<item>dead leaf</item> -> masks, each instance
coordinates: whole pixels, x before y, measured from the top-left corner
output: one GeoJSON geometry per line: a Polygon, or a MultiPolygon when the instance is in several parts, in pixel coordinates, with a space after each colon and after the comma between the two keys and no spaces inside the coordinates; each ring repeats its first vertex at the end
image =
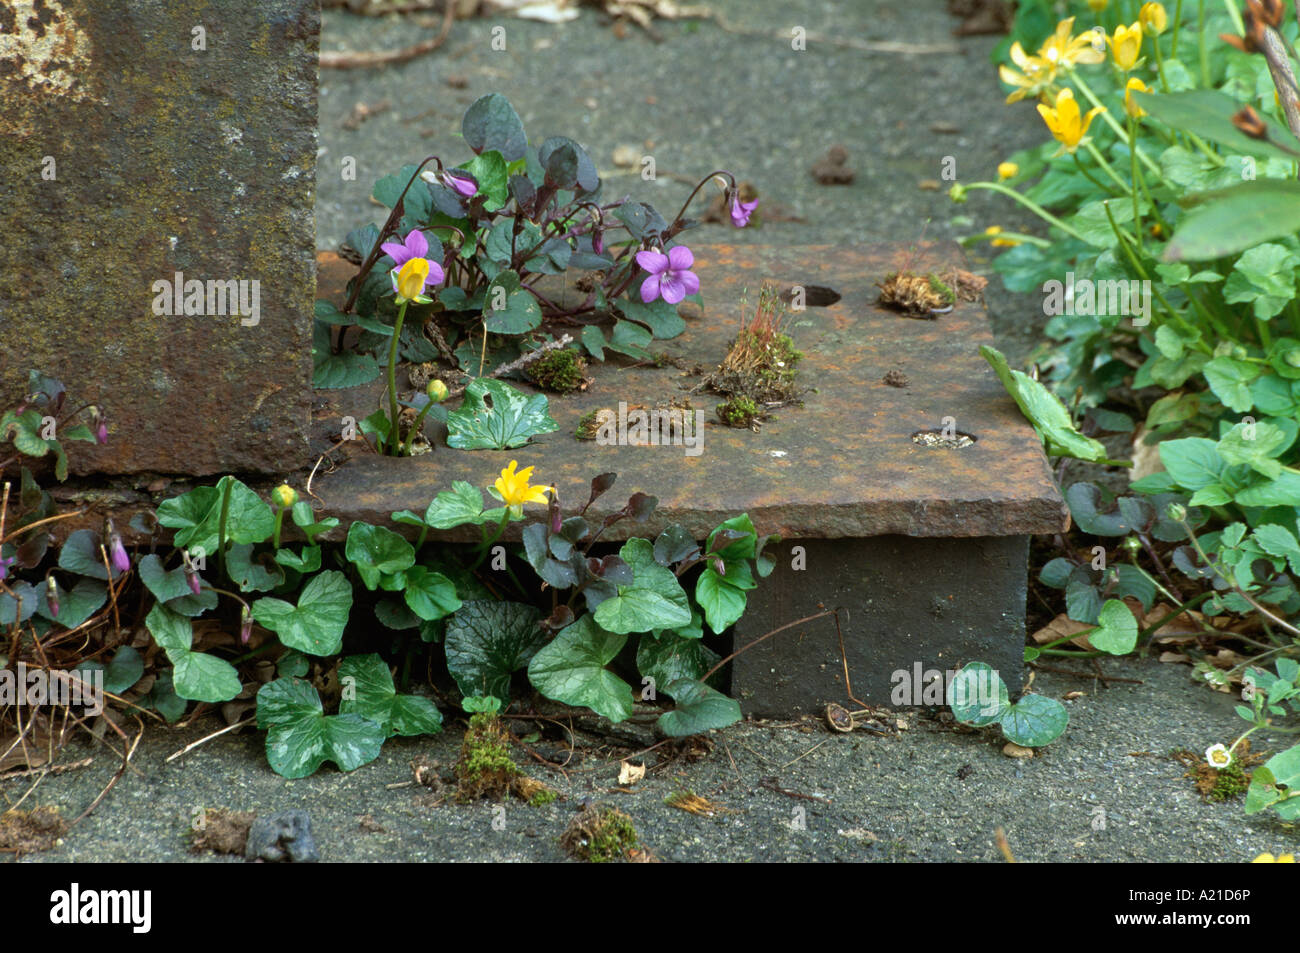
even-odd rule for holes
{"type": "Polygon", "coordinates": [[[625,760],[620,762],[620,768],[618,778],[618,784],[621,786],[627,786],[632,785],[644,778],[647,770],[645,764],[632,764],[625,760]]]}
{"type": "Polygon", "coordinates": [[[1067,614],[1062,613],[1038,630],[1033,633],[1032,637],[1037,644],[1044,644],[1072,636],[1078,636],[1070,639],[1072,644],[1085,648],[1090,648],[1086,635],[1077,635],[1078,633],[1089,631],[1095,627],[1070,619],[1067,614]]]}

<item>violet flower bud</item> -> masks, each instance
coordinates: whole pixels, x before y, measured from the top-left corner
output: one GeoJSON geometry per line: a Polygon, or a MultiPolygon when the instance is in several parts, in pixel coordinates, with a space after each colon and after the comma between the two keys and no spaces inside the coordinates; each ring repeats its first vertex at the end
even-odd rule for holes
{"type": "Polygon", "coordinates": [[[199,575],[191,566],[187,565],[185,569],[186,580],[193,595],[197,596],[201,595],[201,581],[199,575]]]}
{"type": "Polygon", "coordinates": [[[593,231],[592,238],[592,247],[595,254],[600,255],[604,253],[603,229],[598,227],[593,231]]]}
{"type": "Polygon", "coordinates": [[[478,185],[473,176],[466,172],[444,170],[441,174],[441,184],[452,189],[464,198],[473,197],[478,191],[478,185]]]}
{"type": "Polygon", "coordinates": [[[8,557],[0,556],[0,582],[7,578],[9,567],[13,565],[16,560],[16,556],[8,557]]]}
{"type": "Polygon", "coordinates": [[[51,615],[56,619],[60,613],[59,590],[56,579],[52,575],[47,578],[47,602],[51,615]]]}
{"type": "Polygon", "coordinates": [[[92,407],[93,434],[97,443],[101,445],[106,445],[108,441],[108,434],[105,416],[98,407],[92,407]]]}
{"type": "Polygon", "coordinates": [[[248,606],[244,605],[241,611],[241,619],[240,638],[241,644],[246,644],[250,641],[253,622],[251,612],[248,606]]]}
{"type": "Polygon", "coordinates": [[[720,576],[725,576],[726,572],[725,563],[721,557],[716,557],[716,556],[710,559],[711,568],[720,576]]]}
{"type": "Polygon", "coordinates": [[[120,535],[115,529],[111,520],[105,520],[105,533],[109,540],[109,556],[112,567],[119,573],[126,573],[132,566],[120,535]]]}

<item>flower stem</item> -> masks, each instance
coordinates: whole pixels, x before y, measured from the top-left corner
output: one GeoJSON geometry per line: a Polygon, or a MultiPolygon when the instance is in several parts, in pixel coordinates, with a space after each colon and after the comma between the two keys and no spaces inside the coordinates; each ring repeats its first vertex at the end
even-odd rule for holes
{"type": "Polygon", "coordinates": [[[278,552],[281,542],[281,532],[285,509],[284,507],[276,506],[275,519],[273,534],[273,546],[278,552]]]}
{"type": "Polygon", "coordinates": [[[682,217],[697,194],[709,181],[718,176],[724,177],[729,181],[732,188],[736,188],[735,178],[731,173],[725,170],[715,170],[702,179],[695,187],[686,200],[669,227],[669,233],[673,235],[675,226],[681,221],[682,217]]]}
{"type": "Polygon", "coordinates": [[[1169,87],[1166,79],[1164,67],[1164,61],[1160,43],[1160,36],[1152,36],[1152,44],[1155,50],[1155,55],[1157,63],[1157,70],[1161,88],[1164,93],[1169,93],[1169,87]]]}
{"type": "Polygon", "coordinates": [[[1176,0],[1176,4],[1173,22],[1174,29],[1173,29],[1171,45],[1171,57],[1177,59],[1178,41],[1181,24],[1183,0],[1176,0]]]}
{"type": "Polygon", "coordinates": [[[1211,84],[1210,77],[1206,25],[1205,0],[1198,0],[1198,25],[1197,29],[1201,85],[1208,88],[1211,84]]]}
{"type": "Polygon", "coordinates": [[[1142,223],[1139,200],[1139,184],[1140,176],[1137,157],[1136,121],[1130,116],[1127,123],[1129,132],[1130,172],[1132,180],[1131,187],[1133,208],[1134,228],[1137,244],[1137,248],[1139,255],[1143,253],[1142,223]]]}
{"type": "Polygon", "coordinates": [[[226,548],[227,528],[231,497],[231,485],[232,477],[226,477],[224,486],[218,531],[218,557],[219,577],[225,578],[226,574],[226,548]]]}
{"type": "Polygon", "coordinates": [[[403,452],[403,455],[410,456],[412,452],[413,443],[416,435],[420,433],[424,422],[429,412],[436,404],[431,398],[429,403],[419,412],[412,427],[407,436],[403,452]]]}
{"type": "Polygon", "coordinates": [[[994,191],[1005,195],[1020,203],[1045,221],[1061,230],[1070,236],[1088,244],[1086,239],[1077,231],[1039,205],[1013,189],[994,182],[978,182],[964,187],[968,190],[980,188],[994,191]]]}
{"type": "MultiPolygon", "coordinates": [[[[1082,78],[1078,70],[1071,70],[1070,75],[1080,90],[1093,106],[1101,108],[1102,112],[1099,114],[1118,136],[1132,147],[1133,145],[1122,126],[1118,123],[1082,78]]],[[[1154,173],[1163,181],[1163,175],[1159,167],[1147,156],[1139,151],[1139,159],[1154,173]]]]}
{"type": "Polygon", "coordinates": [[[400,335],[408,302],[404,299],[400,304],[394,326],[387,367],[387,384],[390,412],[390,429],[385,441],[385,454],[396,455],[395,447],[400,449],[399,416],[395,378],[395,370],[399,347],[400,335]]]}

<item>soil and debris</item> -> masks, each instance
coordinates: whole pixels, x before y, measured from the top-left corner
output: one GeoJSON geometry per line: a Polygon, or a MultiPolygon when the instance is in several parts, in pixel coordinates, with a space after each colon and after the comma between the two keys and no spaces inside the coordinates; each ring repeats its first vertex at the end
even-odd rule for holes
{"type": "Polygon", "coordinates": [[[198,854],[205,850],[225,854],[244,855],[251,827],[256,816],[254,811],[236,811],[226,808],[204,808],[196,818],[196,823],[192,828],[191,851],[198,854]]]}
{"type": "Polygon", "coordinates": [[[42,806],[31,810],[9,810],[0,815],[0,851],[19,855],[49,850],[59,845],[69,826],[55,807],[42,806]]]}
{"type": "Polygon", "coordinates": [[[847,164],[848,160],[848,151],[843,145],[832,145],[825,155],[814,163],[810,170],[811,175],[820,185],[848,185],[854,181],[855,173],[847,164]]]}
{"type": "Polygon", "coordinates": [[[882,383],[897,388],[904,388],[910,385],[910,380],[907,375],[897,369],[892,369],[886,373],[882,379],[882,383]]]}
{"type": "Polygon", "coordinates": [[[956,295],[951,286],[934,273],[919,275],[900,271],[888,275],[883,283],[876,283],[880,289],[879,304],[897,311],[909,317],[931,319],[942,313],[951,310],[956,300],[956,295]]]}

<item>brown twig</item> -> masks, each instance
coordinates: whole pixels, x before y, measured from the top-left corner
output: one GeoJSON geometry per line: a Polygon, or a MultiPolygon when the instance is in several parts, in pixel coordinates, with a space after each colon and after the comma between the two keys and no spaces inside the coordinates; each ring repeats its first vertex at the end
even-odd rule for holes
{"type": "Polygon", "coordinates": [[[830,805],[832,800],[818,796],[804,794],[783,788],[779,786],[775,777],[765,777],[760,780],[760,786],[786,796],[793,798],[818,802],[830,805]]]}
{"type": "Polygon", "coordinates": [[[42,767],[23,769],[19,769],[0,775],[0,780],[5,780],[36,775],[51,774],[56,774],[88,766],[93,763],[93,758],[89,757],[79,761],[65,764],[51,765],[47,767],[42,767]]]}
{"type": "Polygon", "coordinates": [[[1003,829],[1000,827],[996,827],[994,832],[996,845],[1006,861],[1009,863],[1015,863],[1017,862],[1011,850],[1003,829]]]}
{"type": "MultiPolygon", "coordinates": [[[[494,379],[521,369],[537,360],[548,351],[563,347],[573,341],[572,337],[566,333],[556,340],[549,342],[511,362],[502,365],[487,373],[483,377],[494,379]]],[[[447,400],[463,395],[469,382],[450,388],[447,400]]]]}
{"type": "Polygon", "coordinates": [[[705,682],[722,667],[740,654],[767,639],[789,629],[826,616],[835,614],[835,610],[825,610],[825,611],[796,620],[771,631],[753,640],[722,659],[700,678],[700,682],[705,682]]]}
{"type": "Polygon", "coordinates": [[[437,49],[446,41],[455,17],[455,3],[448,2],[445,9],[442,25],[438,34],[429,39],[402,49],[389,51],[369,51],[352,53],[322,51],[319,55],[319,64],[321,68],[366,68],[404,62],[437,49]]]}
{"type": "Polygon", "coordinates": [[[256,719],[250,718],[232,724],[222,729],[205,736],[185,746],[165,759],[165,763],[169,763],[211,740],[226,733],[254,723],[256,719]]]}
{"type": "Polygon", "coordinates": [[[1105,683],[1114,682],[1119,682],[1137,684],[1144,684],[1143,680],[1108,676],[1101,673],[1084,673],[1055,667],[1036,662],[1031,662],[1030,667],[1038,670],[1089,680],[1100,680],[1105,683]]]}

